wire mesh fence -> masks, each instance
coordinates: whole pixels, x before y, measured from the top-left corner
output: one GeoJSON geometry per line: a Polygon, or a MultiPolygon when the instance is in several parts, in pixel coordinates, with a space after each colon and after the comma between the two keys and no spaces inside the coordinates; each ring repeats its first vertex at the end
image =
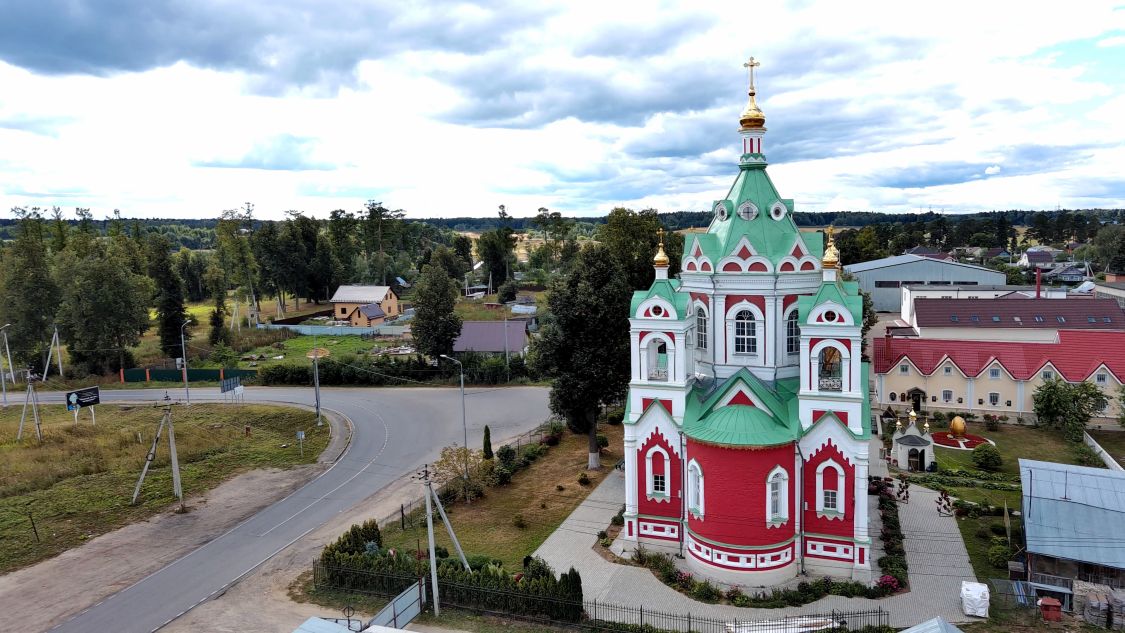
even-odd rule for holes
{"type": "MultiPolygon", "coordinates": [[[[800,633],[823,632],[846,633],[883,633],[889,631],[889,614],[881,609],[854,611],[832,611],[827,613],[755,619],[703,617],[689,613],[675,613],[638,606],[629,606],[591,600],[581,601],[560,599],[556,597],[504,590],[439,579],[439,600],[442,608],[451,608],[591,631],[636,631],[646,633],[659,633],[666,631],[705,633],[800,633]]],[[[364,595],[389,597],[418,579],[413,576],[318,564],[314,567],[314,582],[318,587],[364,595]]]]}

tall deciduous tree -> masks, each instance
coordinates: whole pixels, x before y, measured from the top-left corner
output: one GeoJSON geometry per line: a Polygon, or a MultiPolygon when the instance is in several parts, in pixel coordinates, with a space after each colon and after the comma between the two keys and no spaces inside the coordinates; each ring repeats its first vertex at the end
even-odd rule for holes
{"type": "Polygon", "coordinates": [[[501,224],[498,228],[482,233],[478,241],[478,252],[483,264],[483,271],[486,280],[490,278],[495,287],[509,277],[510,272],[514,265],[514,257],[513,252],[516,242],[513,232],[509,224],[510,217],[506,212],[505,208],[501,205],[499,213],[501,224]]]}
{"type": "Polygon", "coordinates": [[[221,267],[214,260],[204,274],[205,283],[212,297],[213,306],[209,319],[209,342],[213,345],[220,343],[229,343],[229,333],[225,326],[226,308],[226,297],[229,282],[227,276],[221,267]]]}
{"type": "Polygon", "coordinates": [[[1033,395],[1033,406],[1040,423],[1048,427],[1060,430],[1066,439],[1076,442],[1082,441],[1084,430],[1090,418],[1104,410],[1108,403],[1108,398],[1098,387],[1089,382],[1069,383],[1059,379],[1043,382],[1033,395]]]}
{"type": "Polygon", "coordinates": [[[539,339],[535,342],[532,357],[534,366],[538,372],[553,379],[550,404],[552,410],[566,418],[569,428],[576,433],[587,433],[589,438],[588,468],[600,468],[599,448],[596,435],[596,416],[602,405],[619,400],[626,393],[630,371],[629,348],[629,312],[630,290],[617,262],[606,245],[584,247],[570,272],[551,283],[548,298],[548,311],[539,339]]]}
{"type": "MultiPolygon", "coordinates": [[[[652,259],[657,249],[658,239],[657,230],[663,227],[655,210],[649,209],[638,213],[628,209],[618,208],[610,212],[597,234],[597,239],[608,248],[608,252],[616,261],[626,277],[626,284],[631,289],[649,288],[654,278],[652,259]]],[[[679,271],[684,239],[676,233],[666,233],[665,238],[665,251],[669,258],[671,271],[679,271]]]]}
{"type": "MultiPolygon", "coordinates": [[[[168,356],[178,358],[181,354],[181,327],[188,318],[184,303],[184,293],[183,284],[173,265],[169,242],[163,235],[150,234],[147,239],[148,275],[154,284],[155,292],[154,300],[157,320],[157,327],[162,351],[168,356]]],[[[184,337],[190,336],[190,326],[184,329],[184,337]]]]}
{"type": "Polygon", "coordinates": [[[50,272],[41,210],[17,208],[12,210],[19,220],[14,243],[4,251],[3,269],[0,274],[3,284],[0,306],[0,321],[12,324],[8,332],[14,358],[39,366],[45,358],[45,352],[53,332],[53,325],[60,300],[60,292],[50,272]]]}
{"type": "Polygon", "coordinates": [[[67,342],[71,362],[84,366],[90,373],[104,373],[131,366],[133,359],[130,349],[138,344],[141,336],[149,328],[149,307],[154,285],[147,277],[133,273],[126,262],[105,252],[100,252],[77,261],[71,272],[73,282],[66,286],[58,316],[60,333],[67,342]]]}
{"type": "Polygon", "coordinates": [[[429,264],[424,267],[421,275],[415,286],[414,304],[415,308],[415,316],[412,323],[412,334],[418,351],[433,358],[452,352],[454,340],[460,335],[462,324],[460,316],[456,314],[454,308],[458,294],[457,284],[446,273],[442,267],[434,264],[429,264]]]}
{"type": "Polygon", "coordinates": [[[394,241],[399,235],[402,228],[402,220],[405,216],[405,212],[401,210],[389,210],[380,202],[370,200],[365,204],[364,213],[364,244],[368,262],[368,274],[370,278],[377,281],[382,285],[387,285],[387,277],[388,265],[385,244],[394,241]]]}

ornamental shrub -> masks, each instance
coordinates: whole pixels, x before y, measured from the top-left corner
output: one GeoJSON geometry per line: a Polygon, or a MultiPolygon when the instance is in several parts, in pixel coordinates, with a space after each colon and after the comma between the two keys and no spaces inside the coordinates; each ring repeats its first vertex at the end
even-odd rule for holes
{"type": "Polygon", "coordinates": [[[518,513],[512,517],[512,525],[520,529],[523,529],[527,527],[527,523],[525,519],[522,514],[518,513]]]}
{"type": "Polygon", "coordinates": [[[496,457],[502,467],[503,466],[512,472],[516,459],[516,451],[511,445],[502,445],[496,452],[496,457]]]}
{"type": "Polygon", "coordinates": [[[1007,568],[1007,563],[1011,556],[1011,549],[1006,545],[993,545],[988,549],[987,556],[990,564],[994,567],[999,569],[1003,569],[1007,568]]]}
{"type": "Polygon", "coordinates": [[[975,465],[982,470],[995,472],[1001,469],[1003,462],[1002,457],[997,448],[991,444],[986,443],[978,446],[972,451],[972,459],[975,465]]]}
{"type": "Polygon", "coordinates": [[[586,472],[581,472],[577,478],[578,483],[583,486],[588,486],[590,483],[590,479],[586,472]]]}
{"type": "Polygon", "coordinates": [[[602,434],[596,434],[596,441],[599,448],[607,448],[609,445],[609,441],[606,435],[602,434]]]}
{"type": "Polygon", "coordinates": [[[494,472],[496,484],[501,486],[509,484],[512,478],[512,474],[510,470],[503,466],[498,466],[494,472]]]}
{"type": "Polygon", "coordinates": [[[607,424],[613,426],[622,424],[624,417],[624,413],[623,409],[616,409],[608,411],[607,415],[607,424]]]}

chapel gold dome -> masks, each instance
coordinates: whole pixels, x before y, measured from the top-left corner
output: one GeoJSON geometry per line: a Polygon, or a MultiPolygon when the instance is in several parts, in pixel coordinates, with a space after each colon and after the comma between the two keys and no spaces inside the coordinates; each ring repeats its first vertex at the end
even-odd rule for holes
{"type": "Polygon", "coordinates": [[[963,436],[966,430],[966,424],[964,419],[960,416],[954,416],[949,425],[949,431],[953,436],[958,437],[963,436]]]}
{"type": "Polygon", "coordinates": [[[764,128],[765,120],[765,115],[757,105],[754,91],[749,94],[749,100],[745,109],[740,117],[740,125],[742,130],[760,129],[764,128]]]}

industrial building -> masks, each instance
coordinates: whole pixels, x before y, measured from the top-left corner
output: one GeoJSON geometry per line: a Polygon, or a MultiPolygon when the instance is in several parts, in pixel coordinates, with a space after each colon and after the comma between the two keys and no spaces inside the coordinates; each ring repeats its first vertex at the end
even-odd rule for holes
{"type": "Polygon", "coordinates": [[[906,254],[844,266],[844,270],[860,283],[860,289],[871,294],[875,310],[885,312],[900,311],[902,303],[901,285],[960,285],[1002,285],[1006,283],[1006,277],[1004,273],[979,266],[951,261],[944,261],[922,256],[906,254]]]}

